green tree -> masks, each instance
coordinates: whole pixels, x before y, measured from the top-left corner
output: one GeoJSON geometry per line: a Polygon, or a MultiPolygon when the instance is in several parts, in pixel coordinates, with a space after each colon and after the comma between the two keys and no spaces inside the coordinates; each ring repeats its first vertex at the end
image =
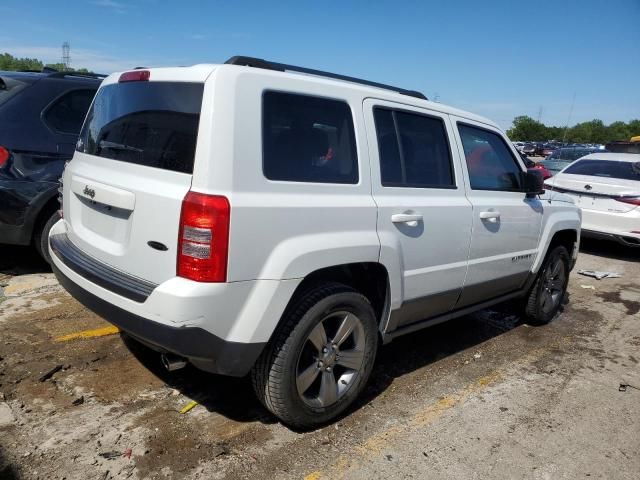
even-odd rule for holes
{"type": "Polygon", "coordinates": [[[618,121],[614,122],[608,126],[608,138],[613,141],[618,140],[628,140],[632,137],[630,125],[626,124],[626,122],[618,121]]]}
{"type": "MultiPolygon", "coordinates": [[[[29,70],[40,71],[45,67],[52,68],[58,71],[65,71],[65,67],[63,63],[59,63],[45,64],[41,61],[37,59],[25,58],[17,58],[8,53],[2,53],[0,56],[0,71],[16,71],[29,70]]],[[[80,73],[93,73],[85,68],[79,69],[72,69],[69,71],[80,73]]]]}
{"type": "Polygon", "coordinates": [[[7,71],[30,70],[41,70],[43,67],[43,63],[37,59],[25,58],[18,58],[13,56],[8,53],[0,54],[0,70],[7,71]]]}
{"type": "Polygon", "coordinates": [[[574,143],[592,143],[605,144],[613,141],[624,140],[628,141],[633,136],[640,135],[640,119],[635,119],[626,123],[622,121],[613,122],[608,126],[598,119],[579,123],[569,128],[553,126],[547,126],[527,116],[518,116],[513,121],[513,127],[507,131],[508,136],[514,141],[527,141],[564,140],[574,143]]]}
{"type": "Polygon", "coordinates": [[[507,131],[507,134],[511,140],[518,141],[532,141],[546,139],[547,134],[545,125],[535,120],[528,116],[518,116],[513,121],[513,127],[507,131]]]}

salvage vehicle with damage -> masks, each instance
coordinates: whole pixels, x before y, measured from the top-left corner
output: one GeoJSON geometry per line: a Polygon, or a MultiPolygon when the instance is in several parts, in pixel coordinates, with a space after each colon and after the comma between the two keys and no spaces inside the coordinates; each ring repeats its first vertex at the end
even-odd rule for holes
{"type": "Polygon", "coordinates": [[[247,57],[234,57],[224,64],[135,70],[111,75],[104,81],[89,112],[74,157],[63,174],[63,219],[54,225],[49,236],[54,271],[63,286],[79,301],[160,354],[168,370],[191,364],[209,372],[237,376],[250,375],[255,392],[265,407],[290,427],[309,428],[331,421],[344,412],[364,389],[380,346],[402,335],[508,300],[517,300],[527,321],[544,325],[559,313],[579,245],[580,211],[567,195],[544,191],[540,172],[529,171],[505,134],[490,120],[428,100],[419,92],[326,72],[247,57]]]}

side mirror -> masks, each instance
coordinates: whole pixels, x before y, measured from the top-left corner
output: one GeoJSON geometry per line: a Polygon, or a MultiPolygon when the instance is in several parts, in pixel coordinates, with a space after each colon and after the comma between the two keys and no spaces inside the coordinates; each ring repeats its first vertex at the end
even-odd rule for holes
{"type": "Polygon", "coordinates": [[[523,189],[529,199],[539,194],[543,194],[545,190],[544,189],[544,184],[543,175],[541,171],[537,170],[529,170],[522,173],[522,181],[523,189]]]}

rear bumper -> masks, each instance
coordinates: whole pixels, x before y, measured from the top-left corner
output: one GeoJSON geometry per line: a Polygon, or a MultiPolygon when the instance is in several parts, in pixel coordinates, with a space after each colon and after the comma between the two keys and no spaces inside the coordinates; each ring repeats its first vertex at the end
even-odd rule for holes
{"type": "Polygon", "coordinates": [[[58,185],[50,182],[38,182],[11,180],[0,180],[0,244],[27,245],[31,243],[34,228],[39,215],[48,202],[56,195],[58,185]]]}
{"type": "Polygon", "coordinates": [[[194,366],[209,372],[232,376],[243,376],[248,373],[264,348],[265,343],[239,343],[224,340],[199,327],[172,327],[141,317],[107,302],[87,291],[64,275],[55,263],[51,266],[59,282],[72,296],[86,307],[133,337],[157,351],[165,353],[170,352],[188,359],[194,366]]]}
{"type": "Polygon", "coordinates": [[[582,212],[583,217],[582,224],[582,234],[587,237],[606,239],[613,240],[625,246],[640,247],[640,233],[632,233],[640,230],[640,208],[635,208],[626,212],[609,212],[590,210],[583,207],[582,212]]]}
{"type": "MultiPolygon", "coordinates": [[[[256,288],[256,282],[238,282],[230,284],[201,284],[176,277],[157,286],[143,302],[133,300],[110,288],[114,275],[99,279],[103,272],[90,268],[95,260],[59,241],[54,248],[55,238],[65,236],[64,220],[53,226],[50,238],[50,250],[53,270],[61,285],[79,302],[122,330],[159,352],[169,352],[186,358],[198,368],[214,373],[232,376],[243,376],[247,374],[267,343],[254,340],[250,338],[246,341],[233,339],[234,331],[238,329],[239,315],[249,298],[252,290],[256,288]]],[[[239,329],[248,336],[252,334],[251,330],[239,329]]],[[[102,264],[104,270],[113,270],[109,266],[102,264]]],[[[251,320],[256,321],[256,315],[251,315],[251,320]]]]}

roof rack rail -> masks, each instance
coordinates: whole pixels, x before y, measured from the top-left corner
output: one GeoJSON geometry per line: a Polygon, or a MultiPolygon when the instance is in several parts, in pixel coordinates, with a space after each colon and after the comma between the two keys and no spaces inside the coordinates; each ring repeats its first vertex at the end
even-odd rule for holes
{"type": "Polygon", "coordinates": [[[426,96],[420,92],[401,88],[362,79],[314,69],[279,63],[257,58],[244,56],[235,56],[228,59],[225,64],[245,66],[283,72],[290,71],[340,80],[351,82],[396,92],[405,95],[421,99],[427,100],[426,96]]]}
{"type": "Polygon", "coordinates": [[[48,78],[63,78],[69,76],[87,78],[100,79],[104,79],[109,75],[103,74],[92,73],[82,72],[74,72],[68,71],[66,72],[55,72],[50,74],[48,78]]]}

